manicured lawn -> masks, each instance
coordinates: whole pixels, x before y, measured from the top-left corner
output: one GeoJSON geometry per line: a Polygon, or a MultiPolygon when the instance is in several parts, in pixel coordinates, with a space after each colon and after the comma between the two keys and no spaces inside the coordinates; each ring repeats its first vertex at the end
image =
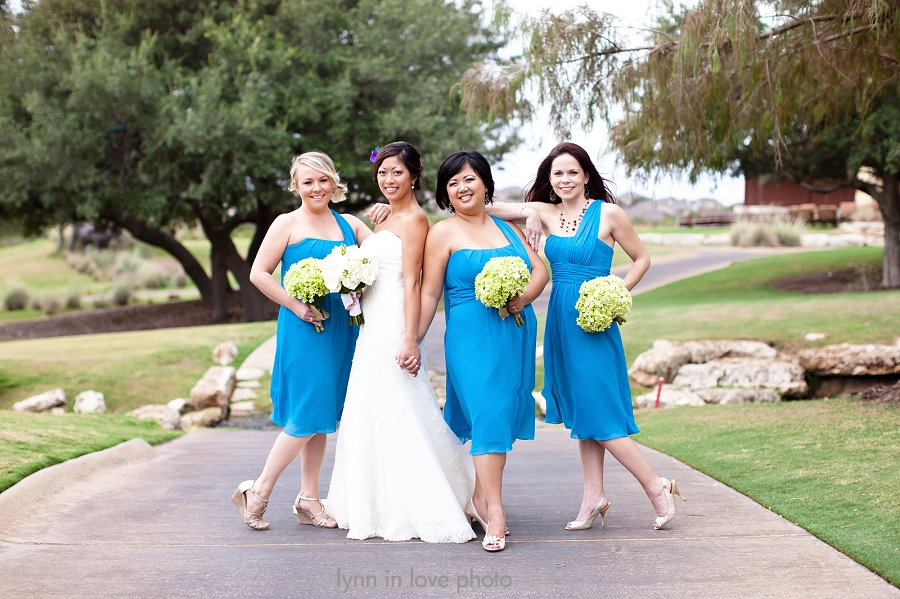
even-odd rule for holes
{"type": "Polygon", "coordinates": [[[865,247],[785,254],[741,262],[720,270],[683,280],[636,296],[628,321],[621,329],[629,364],[656,339],[683,340],[717,338],[746,338],[772,343],[784,350],[841,343],[894,343],[900,331],[900,291],[819,295],[807,295],[775,290],[769,286],[769,282],[783,277],[846,268],[848,264],[881,264],[882,249],[865,247]],[[803,338],[809,331],[827,334],[823,341],[807,342],[803,338]]]}
{"type": "Polygon", "coordinates": [[[771,404],[709,406],[636,411],[636,420],[642,432],[634,438],[641,443],[664,452],[696,468],[758,501],[897,585],[900,585],[900,461],[900,406],[874,405],[852,399],[836,399],[821,401],[795,401],[771,404]]]}
{"type": "Polygon", "coordinates": [[[56,243],[47,238],[38,238],[9,246],[0,248],[0,298],[4,296],[10,284],[15,280],[26,285],[32,293],[45,293],[59,297],[65,297],[69,289],[76,288],[85,294],[89,288],[95,294],[107,293],[113,285],[108,281],[99,282],[86,275],[81,274],[68,266],[63,258],[56,256],[56,243]]]}
{"type": "Polygon", "coordinates": [[[23,478],[43,468],[89,453],[101,450],[135,438],[142,438],[153,445],[178,437],[182,432],[164,430],[154,423],[140,421],[123,415],[91,415],[69,414],[61,415],[39,414],[23,414],[0,410],[0,493],[23,478]]]}
{"type": "Polygon", "coordinates": [[[110,412],[125,412],[145,404],[164,403],[176,397],[186,397],[192,387],[212,363],[211,352],[214,346],[221,342],[233,340],[239,348],[238,364],[263,341],[275,332],[276,322],[269,322],[210,326],[0,342],[0,409],[9,409],[15,401],[61,386],[67,393],[70,406],[79,392],[90,389],[104,392],[110,412]]]}

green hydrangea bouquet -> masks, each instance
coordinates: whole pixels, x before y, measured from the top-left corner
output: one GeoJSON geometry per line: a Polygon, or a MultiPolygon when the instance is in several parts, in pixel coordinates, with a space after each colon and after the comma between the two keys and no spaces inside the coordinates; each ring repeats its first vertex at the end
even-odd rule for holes
{"type": "MultiPolygon", "coordinates": [[[[501,319],[509,315],[506,305],[510,298],[523,294],[532,275],[525,263],[520,257],[497,257],[489,260],[475,279],[475,296],[485,306],[498,309],[501,319]]],[[[520,314],[514,314],[516,325],[521,326],[524,322],[520,314]]]]}
{"type": "MultiPolygon", "coordinates": [[[[292,265],[284,277],[284,289],[290,295],[309,305],[319,318],[326,319],[329,315],[324,309],[318,306],[322,299],[326,297],[329,291],[325,284],[323,274],[317,258],[306,258],[292,265]]],[[[324,332],[324,326],[315,324],[316,332],[324,332]]]]}
{"type": "Polygon", "coordinates": [[[580,293],[576,306],[579,314],[576,321],[579,326],[586,332],[591,333],[600,332],[610,327],[614,320],[621,324],[625,322],[625,316],[632,307],[632,295],[627,289],[622,279],[614,275],[603,276],[584,282],[579,289],[580,293]]]}

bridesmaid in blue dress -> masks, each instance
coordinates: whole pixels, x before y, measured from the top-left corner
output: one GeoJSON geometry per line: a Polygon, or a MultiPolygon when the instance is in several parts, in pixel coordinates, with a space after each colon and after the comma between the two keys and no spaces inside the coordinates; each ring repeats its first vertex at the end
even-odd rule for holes
{"type": "MultiPolygon", "coordinates": [[[[527,207],[497,206],[492,212],[506,218],[525,218],[536,215],[547,237],[544,250],[551,266],[553,284],[548,309],[544,339],[545,383],[543,393],[547,403],[546,423],[564,423],[579,444],[584,478],[583,502],[578,517],[567,525],[567,530],[589,529],[599,514],[602,525],[610,503],[604,492],[602,476],[606,449],[638,479],[650,499],[657,514],[654,528],[660,529],[671,521],[675,514],[674,495],[679,493],[675,482],[657,477],[630,436],[639,432],[634,420],[626,362],[618,323],[599,333],[586,333],[576,324],[579,289],[583,282],[609,274],[615,242],[635,261],[624,281],[629,291],[638,283],[650,266],[649,255],[623,210],[619,207],[584,149],[574,143],[562,143],[555,147],[539,166],[535,181],[526,196],[527,207]]],[[[532,243],[537,229],[529,226],[532,243]]]]}
{"type": "Polygon", "coordinates": [[[339,214],[329,208],[329,203],[344,200],[346,189],[329,156],[319,152],[309,152],[295,157],[291,170],[291,187],[301,198],[301,208],[277,217],[266,234],[251,270],[250,280],[269,298],[281,305],[278,318],[275,360],[270,388],[274,408],[270,419],[282,427],[259,478],[242,482],[232,497],[247,525],[256,530],[267,530],[269,525],[262,517],[278,477],[299,454],[301,465],[301,486],[293,507],[300,523],[329,528],[337,527],[335,521],[326,515],[318,491],[318,482],[326,445],[326,435],[335,432],[341,416],[358,329],[350,326],[340,297],[332,293],[319,304],[333,317],[324,321],[316,309],[288,295],[283,288],[283,277],[292,264],[309,257],[323,258],[339,245],[361,243],[371,232],[357,217],[339,214]],[[282,285],[271,276],[280,261],[282,285]],[[314,326],[324,322],[324,332],[317,333],[314,326]]]}
{"type": "Polygon", "coordinates": [[[548,280],[547,270],[540,258],[524,242],[524,236],[518,229],[486,214],[485,205],[491,202],[494,186],[489,164],[480,153],[465,150],[452,155],[445,160],[438,173],[436,199],[439,206],[450,210],[453,216],[433,226],[428,234],[425,250],[419,340],[423,339],[432,320],[443,291],[446,318],[445,351],[447,370],[447,397],[444,409],[445,420],[462,442],[471,440],[471,450],[476,471],[476,488],[466,513],[480,521],[486,533],[482,546],[489,551],[499,551],[505,547],[506,519],[501,500],[502,478],[507,452],[511,451],[515,439],[534,439],[534,385],[536,318],[530,304],[542,291],[548,280]],[[497,309],[485,307],[475,296],[474,280],[491,257],[519,257],[530,267],[532,277],[523,295],[511,299],[507,305],[508,312],[523,316],[524,324],[518,327],[514,318],[501,319],[497,309]]]}

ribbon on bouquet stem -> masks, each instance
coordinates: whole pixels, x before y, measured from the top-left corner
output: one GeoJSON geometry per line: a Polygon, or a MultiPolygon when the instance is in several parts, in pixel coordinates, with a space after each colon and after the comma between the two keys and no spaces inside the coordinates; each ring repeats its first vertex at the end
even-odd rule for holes
{"type": "Polygon", "coordinates": [[[341,299],[345,308],[349,313],[349,321],[352,326],[358,326],[364,323],[364,318],[362,314],[360,298],[358,292],[351,292],[346,294],[341,294],[341,299]]]}

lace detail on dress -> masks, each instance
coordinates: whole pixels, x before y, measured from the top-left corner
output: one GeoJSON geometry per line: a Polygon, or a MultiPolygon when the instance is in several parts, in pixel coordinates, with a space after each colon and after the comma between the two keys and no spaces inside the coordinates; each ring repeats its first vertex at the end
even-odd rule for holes
{"type": "Polygon", "coordinates": [[[379,275],[375,283],[363,292],[362,307],[366,322],[361,328],[356,347],[338,440],[334,468],[327,501],[328,511],[348,533],[348,538],[361,539],[379,536],[387,540],[405,540],[416,537],[429,542],[464,542],[475,537],[463,510],[474,489],[474,468],[463,447],[444,421],[424,367],[418,377],[412,377],[396,363],[395,356],[402,342],[405,328],[401,251],[402,241],[388,230],[368,237],[364,244],[379,260],[379,275]]]}

